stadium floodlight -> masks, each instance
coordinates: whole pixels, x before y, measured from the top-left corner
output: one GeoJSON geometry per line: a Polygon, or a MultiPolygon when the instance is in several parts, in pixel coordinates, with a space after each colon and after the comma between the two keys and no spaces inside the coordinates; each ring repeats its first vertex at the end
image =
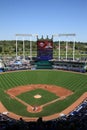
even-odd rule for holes
{"type": "Polygon", "coordinates": [[[71,34],[67,33],[65,34],[66,33],[62,34],[53,34],[53,37],[57,37],[60,36],[58,37],[63,36],[76,36],[76,34],[74,33],[69,33],[71,34]]]}
{"type": "Polygon", "coordinates": [[[52,36],[54,37],[58,37],[60,35],[58,34],[53,34],[52,36]]]}
{"type": "Polygon", "coordinates": [[[70,33],[72,34],[60,34],[57,36],[76,36],[76,34],[74,33],[70,33]]]}
{"type": "MultiPolygon", "coordinates": [[[[59,34],[59,36],[66,36],[66,37],[70,36],[74,36],[75,38],[76,34],[75,33],[72,33],[68,34],[59,34]]],[[[75,41],[74,39],[73,48],[73,62],[75,58],[75,41]]],[[[66,41],[66,61],[67,59],[67,55],[68,47],[68,43],[66,41]]]]}
{"type": "Polygon", "coordinates": [[[16,36],[32,36],[32,34],[16,34],[16,36]]]}
{"type": "MultiPolygon", "coordinates": [[[[18,44],[17,41],[17,37],[23,37],[23,58],[25,58],[25,48],[24,41],[24,37],[32,37],[32,34],[15,34],[16,38],[16,59],[17,57],[17,48],[18,44]]],[[[30,56],[32,60],[32,43],[30,38],[30,56]]]]}
{"type": "MultiPolygon", "coordinates": [[[[63,36],[68,37],[72,36],[75,37],[77,35],[74,33],[65,33],[67,34],[64,33],[62,34],[54,34],[53,37],[62,37],[63,36]]],[[[75,58],[75,41],[74,39],[73,48],[73,62],[75,58]]],[[[67,59],[68,47],[68,43],[66,41],[66,61],[67,59]]],[[[59,53],[59,61],[60,59],[60,39],[59,42],[59,49],[58,47],[59,53]]]]}

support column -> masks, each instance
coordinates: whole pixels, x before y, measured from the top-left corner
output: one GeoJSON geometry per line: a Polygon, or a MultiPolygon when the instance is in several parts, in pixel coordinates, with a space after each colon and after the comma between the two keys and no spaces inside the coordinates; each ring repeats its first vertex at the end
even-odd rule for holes
{"type": "Polygon", "coordinates": [[[16,37],[16,60],[17,58],[17,35],[16,37]]]}
{"type": "Polygon", "coordinates": [[[60,60],[60,39],[59,41],[59,62],[60,60]]]}
{"type": "Polygon", "coordinates": [[[32,60],[32,46],[31,35],[30,38],[30,60],[32,60]]]}
{"type": "Polygon", "coordinates": [[[68,46],[68,42],[66,40],[66,60],[67,62],[67,58],[68,46]]]}
{"type": "Polygon", "coordinates": [[[23,38],[23,59],[25,59],[25,48],[24,37],[23,38]]]}
{"type": "Polygon", "coordinates": [[[75,40],[74,38],[73,47],[73,62],[75,59],[75,40]]]}

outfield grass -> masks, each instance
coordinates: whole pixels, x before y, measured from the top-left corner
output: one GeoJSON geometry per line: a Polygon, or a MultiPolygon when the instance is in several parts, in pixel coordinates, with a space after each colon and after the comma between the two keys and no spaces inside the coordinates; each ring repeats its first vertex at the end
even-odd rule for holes
{"type": "Polygon", "coordinates": [[[77,99],[85,92],[87,91],[87,75],[83,74],[74,73],[70,72],[57,71],[53,70],[35,70],[33,71],[25,71],[15,72],[0,74],[0,99],[5,106],[8,110],[13,112],[19,115],[23,116],[36,117],[41,116],[45,116],[50,115],[55,113],[60,112],[64,109],[70,105],[77,99]],[[68,97],[64,100],[60,101],[58,101],[48,106],[44,107],[43,111],[39,113],[30,113],[26,111],[26,107],[25,106],[14,99],[11,99],[5,92],[5,90],[7,90],[11,88],[23,85],[28,85],[30,84],[48,84],[60,86],[68,89],[74,92],[74,94],[68,97]]]}

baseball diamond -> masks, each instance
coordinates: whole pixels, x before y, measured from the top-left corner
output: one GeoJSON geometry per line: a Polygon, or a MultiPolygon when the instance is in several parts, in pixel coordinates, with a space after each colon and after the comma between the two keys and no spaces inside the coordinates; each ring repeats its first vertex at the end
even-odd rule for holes
{"type": "Polygon", "coordinates": [[[86,97],[87,99],[87,92],[86,94],[87,88],[87,75],[85,74],[80,73],[76,73],[54,70],[29,70],[25,71],[19,71],[4,73],[0,74],[0,96],[1,104],[0,102],[1,107],[0,108],[0,112],[7,112],[9,117],[14,117],[12,118],[18,119],[21,117],[26,120],[37,120],[38,117],[43,117],[44,120],[47,120],[57,118],[61,113],[66,114],[70,113],[71,111],[75,109],[75,107],[79,105],[86,97]]]}

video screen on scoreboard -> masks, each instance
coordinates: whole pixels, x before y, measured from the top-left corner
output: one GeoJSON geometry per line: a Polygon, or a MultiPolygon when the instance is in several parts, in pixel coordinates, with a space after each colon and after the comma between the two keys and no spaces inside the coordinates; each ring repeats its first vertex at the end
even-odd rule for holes
{"type": "Polygon", "coordinates": [[[45,40],[47,41],[43,40],[45,41],[37,41],[37,58],[40,60],[49,60],[53,59],[53,41],[49,41],[45,40]]]}

